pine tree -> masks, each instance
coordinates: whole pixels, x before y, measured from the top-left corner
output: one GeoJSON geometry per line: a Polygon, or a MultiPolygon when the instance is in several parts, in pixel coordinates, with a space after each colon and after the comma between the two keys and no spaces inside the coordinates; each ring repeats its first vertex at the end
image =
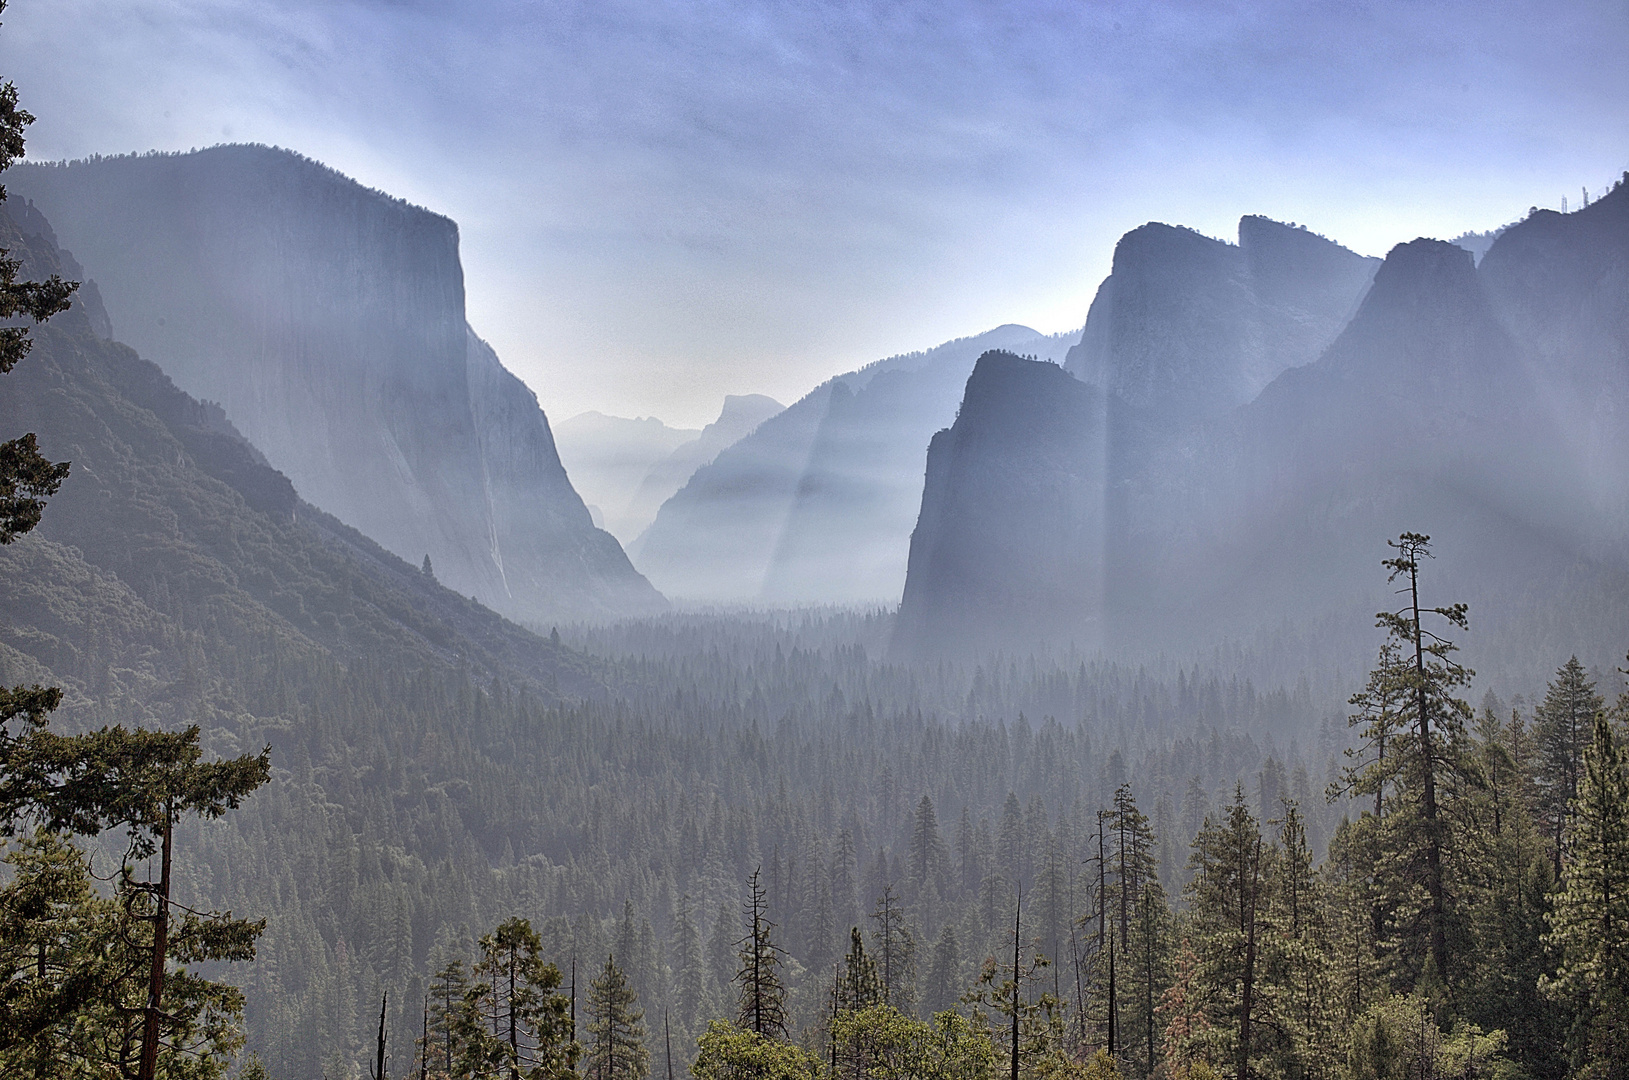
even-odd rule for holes
{"type": "Polygon", "coordinates": [[[1376,830],[1356,827],[1351,821],[1343,821],[1336,831],[1320,873],[1325,892],[1328,927],[1328,949],[1325,957],[1331,982],[1332,1010],[1342,1030],[1349,1030],[1370,1004],[1386,991],[1379,950],[1378,891],[1374,874],[1376,830]]]}
{"type": "Polygon", "coordinates": [[[947,922],[942,929],[934,948],[926,1000],[928,1011],[934,1014],[953,1008],[959,997],[963,987],[962,981],[960,948],[953,925],[947,922]]]}
{"type": "Polygon", "coordinates": [[[735,979],[739,986],[738,1019],[740,1025],[765,1038],[785,1039],[787,1032],[786,990],[780,980],[778,970],[782,960],[782,951],[773,941],[774,924],[768,921],[765,911],[765,893],[760,881],[760,872],[755,870],[748,882],[748,899],[743,903],[748,925],[748,935],[735,942],[740,963],[735,979]]]}
{"type": "MultiPolygon", "coordinates": [[[[69,471],[69,463],[52,463],[40,453],[34,433],[0,443],[0,546],[32,530],[41,518],[45,500],[56,493],[69,471]]],[[[55,274],[44,281],[18,282],[17,275],[23,269],[21,260],[11,257],[9,250],[0,248],[0,319],[12,324],[0,327],[0,375],[7,374],[29,353],[32,343],[27,325],[15,325],[21,318],[41,322],[67,309],[78,282],[65,282],[55,274]]],[[[20,107],[16,86],[7,80],[0,88],[0,172],[25,154],[24,131],[36,118],[20,107]]],[[[5,188],[0,185],[0,203],[6,198],[5,188]]]]}
{"type": "Polygon", "coordinates": [[[1118,933],[1113,954],[1117,959],[1115,999],[1112,1003],[1120,1048],[1138,1051],[1143,1074],[1152,1071],[1157,1034],[1154,1012],[1164,989],[1169,956],[1169,912],[1158,883],[1156,858],[1157,838],[1147,817],[1139,810],[1130,785],[1122,784],[1115,792],[1113,808],[1104,819],[1111,848],[1107,855],[1109,872],[1114,878],[1109,899],[1114,911],[1112,932],[1118,933]]]}
{"type": "Polygon", "coordinates": [[[1571,818],[1581,779],[1583,754],[1593,729],[1594,717],[1604,709],[1604,701],[1575,656],[1559,669],[1535,715],[1540,762],[1536,774],[1540,813],[1551,841],[1554,873],[1559,880],[1565,857],[1564,837],[1571,818]]]}
{"type": "Polygon", "coordinates": [[[605,966],[591,985],[588,1002],[588,1048],[585,1073],[592,1080],[645,1080],[649,1072],[649,1054],[645,1042],[643,1011],[637,1008],[637,997],[613,957],[608,956],[605,966]]]}
{"type": "Polygon", "coordinates": [[[455,1043],[458,1053],[457,1071],[464,1075],[489,1076],[499,1072],[513,1080],[554,1080],[572,1075],[580,1050],[571,1033],[570,1002],[560,991],[562,976],[556,965],[542,961],[540,938],[526,919],[511,917],[479,941],[481,956],[474,968],[476,979],[467,990],[455,1024],[455,1043]]]}
{"type": "Polygon", "coordinates": [[[836,1008],[840,1011],[857,1011],[884,1003],[884,987],[874,959],[867,954],[863,938],[857,926],[851,929],[850,948],[842,963],[837,984],[836,1008]]]}
{"type": "Polygon", "coordinates": [[[1563,1057],[1558,1006],[1538,992],[1540,977],[1553,973],[1541,941],[1554,880],[1544,838],[1531,815],[1530,782],[1518,762],[1526,731],[1518,715],[1507,724],[1500,721],[1495,703],[1488,703],[1477,718],[1474,760],[1479,781],[1468,800],[1474,825],[1467,835],[1469,854],[1463,902],[1469,907],[1473,953],[1463,1001],[1463,1017],[1484,1028],[1509,1032],[1512,1054],[1536,1077],[1558,1076],[1563,1057]]]}
{"type": "Polygon", "coordinates": [[[676,968],[675,981],[680,1029],[688,1040],[699,1034],[701,1023],[701,1011],[707,995],[706,988],[705,963],[702,953],[700,933],[691,918],[689,898],[686,894],[681,900],[673,935],[673,949],[676,968]]]}
{"type": "Polygon", "coordinates": [[[1348,716],[1348,725],[1361,728],[1361,746],[1346,750],[1347,758],[1355,762],[1344,769],[1341,782],[1332,789],[1331,796],[1354,795],[1373,797],[1373,814],[1376,819],[1383,817],[1388,790],[1394,790],[1404,758],[1397,746],[1410,697],[1408,664],[1400,657],[1398,640],[1390,638],[1382,645],[1376,664],[1363,690],[1351,697],[1347,702],[1358,710],[1348,716]]]}
{"type": "Polygon", "coordinates": [[[1383,815],[1367,815],[1356,824],[1375,833],[1370,846],[1387,857],[1378,867],[1374,916],[1398,986],[1439,997],[1451,996],[1465,974],[1466,944],[1463,906],[1450,902],[1464,858],[1463,837],[1454,826],[1465,819],[1457,805],[1476,783],[1468,752],[1465,724],[1472,710],[1455,694],[1474,674],[1452,659],[1458,646],[1424,625],[1428,615],[1464,630],[1468,625],[1465,604],[1426,608],[1420,599],[1419,576],[1422,560],[1430,556],[1429,537],[1406,532],[1389,544],[1398,554],[1383,561],[1392,583],[1403,580],[1401,608],[1377,614],[1377,622],[1389,635],[1366,691],[1353,699],[1376,755],[1347,775],[1344,789],[1383,796],[1383,815]],[[1381,737],[1387,738],[1384,758],[1377,753],[1381,737]]]}
{"type": "Polygon", "coordinates": [[[1602,713],[1595,714],[1593,740],[1584,756],[1582,775],[1565,840],[1570,854],[1550,918],[1550,932],[1545,940],[1560,955],[1557,974],[1542,983],[1546,990],[1564,1003],[1573,1018],[1567,1040],[1574,1068],[1585,1078],[1629,1077],[1629,771],[1611,725],[1602,713]]]}
{"type": "Polygon", "coordinates": [[[429,1023],[420,1052],[433,1075],[439,1077],[453,1077],[457,1056],[455,1030],[458,1016],[469,988],[469,975],[463,960],[451,960],[434,973],[429,991],[429,1023]]]}
{"type": "Polygon", "coordinates": [[[927,795],[923,795],[915,812],[909,851],[909,879],[915,895],[920,897],[931,888],[937,896],[942,883],[944,867],[948,860],[948,854],[940,834],[933,803],[927,795]]]}
{"type": "Polygon", "coordinates": [[[1271,931],[1264,878],[1263,840],[1258,822],[1249,809],[1240,786],[1224,819],[1209,818],[1194,842],[1192,860],[1195,874],[1189,888],[1189,919],[1192,946],[1198,958],[1207,1031],[1211,1034],[1208,1058],[1229,1065],[1236,1080],[1247,1080],[1260,1074],[1262,1046],[1261,955],[1264,936],[1271,931]]]}
{"type": "Polygon", "coordinates": [[[1326,935],[1324,889],[1313,870],[1304,821],[1295,801],[1282,796],[1278,835],[1266,861],[1267,931],[1263,941],[1259,969],[1263,1019],[1272,1019],[1272,1025],[1263,1024],[1263,1052],[1270,1070],[1280,1075],[1318,1077],[1336,1075],[1336,1019],[1330,1007],[1331,981],[1328,960],[1330,950],[1326,935]]]}
{"type": "Polygon", "coordinates": [[[877,899],[875,909],[871,916],[874,926],[872,937],[883,993],[883,1002],[909,1015],[914,1006],[916,974],[915,961],[915,937],[906,925],[904,909],[892,886],[888,884],[877,899]]]}

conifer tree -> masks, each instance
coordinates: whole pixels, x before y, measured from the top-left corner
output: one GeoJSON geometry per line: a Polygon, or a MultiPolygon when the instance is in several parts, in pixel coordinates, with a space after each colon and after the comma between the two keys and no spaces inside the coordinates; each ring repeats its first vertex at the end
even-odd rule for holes
{"type": "Polygon", "coordinates": [[[1594,717],[1604,709],[1604,701],[1575,655],[1559,669],[1535,715],[1539,760],[1535,778],[1538,791],[1539,809],[1551,842],[1554,873],[1559,880],[1565,857],[1564,837],[1571,818],[1581,779],[1583,754],[1593,731],[1594,717]]]}
{"type": "Polygon", "coordinates": [[[1115,1001],[1111,1002],[1120,1048],[1137,1051],[1144,1074],[1152,1069],[1157,1034],[1154,1012],[1165,986],[1169,956],[1169,912],[1157,879],[1157,838],[1146,815],[1140,812],[1129,784],[1123,784],[1115,791],[1113,807],[1104,818],[1111,850],[1107,853],[1108,871],[1112,876],[1113,931],[1118,935],[1112,955],[1116,957],[1115,1001]]]}
{"type": "Polygon", "coordinates": [[[740,966],[735,977],[739,990],[737,1015],[739,1024],[763,1038],[784,1039],[787,1034],[788,1020],[785,989],[778,975],[783,953],[773,940],[774,924],[768,920],[765,910],[765,893],[760,881],[760,871],[755,870],[748,881],[748,898],[743,904],[748,926],[748,934],[736,943],[740,966]]]}
{"type": "Polygon", "coordinates": [[[1378,612],[1377,622],[1389,635],[1367,690],[1353,699],[1376,754],[1346,778],[1346,790],[1388,795],[1383,820],[1371,815],[1357,824],[1375,832],[1375,851],[1385,851],[1374,913],[1400,988],[1449,997],[1464,974],[1464,906],[1450,902],[1463,855],[1463,838],[1455,829],[1457,804],[1474,785],[1464,725],[1472,710],[1456,693],[1474,674],[1452,659],[1458,646],[1425,625],[1428,615],[1463,630],[1468,626],[1465,604],[1426,607],[1420,599],[1419,576],[1423,560],[1431,556],[1428,535],[1405,533],[1389,544],[1398,554],[1382,561],[1404,602],[1397,610],[1378,612]],[[1378,754],[1379,738],[1394,730],[1383,759],[1378,754]]]}
{"type": "MultiPolygon", "coordinates": [[[[0,546],[32,530],[39,522],[46,498],[54,495],[69,472],[69,463],[52,463],[40,453],[34,433],[28,433],[0,444],[0,546]]],[[[17,281],[23,263],[0,247],[0,319],[13,325],[0,326],[0,375],[7,374],[28,354],[32,345],[28,325],[15,325],[20,318],[40,323],[67,309],[78,282],[65,282],[56,274],[43,281],[17,281]]],[[[20,107],[16,85],[8,81],[0,85],[0,172],[25,154],[24,131],[36,118],[20,107]]],[[[5,188],[0,185],[0,203],[6,199],[5,188]]],[[[0,0],[0,13],[7,6],[0,0]]]]}
{"type": "Polygon", "coordinates": [[[1556,976],[1543,982],[1546,989],[1564,1003],[1571,1015],[1568,1045],[1577,1074],[1589,1080],[1629,1076],[1629,769],[1611,725],[1601,712],[1594,717],[1594,738],[1583,758],[1583,772],[1565,840],[1570,854],[1551,915],[1548,942],[1560,956],[1556,976]]]}
{"type": "Polygon", "coordinates": [[[1209,818],[1194,841],[1192,862],[1195,873],[1189,888],[1191,942],[1198,960],[1210,1044],[1208,1056],[1218,1064],[1226,1063],[1236,1080],[1247,1080],[1260,1074],[1262,1001],[1260,981],[1262,944],[1270,930],[1264,878],[1263,841],[1258,821],[1250,811],[1240,786],[1224,819],[1209,818]]]}
{"type": "Polygon", "coordinates": [[[420,1053],[433,1075],[440,1077],[453,1077],[457,1055],[455,1040],[458,1016],[469,988],[469,974],[463,961],[455,959],[445,964],[433,974],[429,992],[429,1018],[420,1053]]]}
{"type": "Polygon", "coordinates": [[[646,1046],[642,1010],[637,1007],[637,997],[612,956],[608,956],[605,966],[591,985],[588,1002],[588,1048],[585,1071],[590,1080],[645,1080],[649,1073],[649,1054],[646,1046]]]}
{"type": "Polygon", "coordinates": [[[1473,827],[1468,832],[1469,859],[1464,901],[1468,906],[1473,949],[1462,1012],[1465,1019],[1488,1029],[1507,1031],[1513,1056],[1536,1077],[1556,1076],[1562,1058],[1559,1007],[1539,992],[1540,978],[1550,973],[1549,956],[1541,941],[1554,880],[1544,838],[1532,814],[1529,779],[1517,762],[1527,736],[1519,716],[1504,724],[1490,702],[1477,717],[1474,758],[1478,780],[1469,799],[1473,827]]]}
{"type": "Polygon", "coordinates": [[[688,1039],[699,1034],[702,1008],[706,998],[705,964],[702,953],[700,933],[691,917],[689,898],[687,894],[681,898],[673,935],[673,945],[675,965],[675,981],[680,1029],[688,1039]]]}
{"type": "Polygon", "coordinates": [[[961,961],[960,948],[954,926],[947,922],[943,927],[934,948],[926,1003],[929,1012],[934,1014],[954,1007],[962,989],[961,961]]]}
{"type": "Polygon", "coordinates": [[[859,1011],[884,1002],[884,987],[874,959],[867,954],[863,938],[857,926],[851,929],[850,948],[842,963],[838,978],[836,1006],[839,1011],[859,1011]]]}
{"type": "Polygon", "coordinates": [[[512,1080],[554,1080],[572,1075],[581,1049],[571,1035],[570,1002],[560,991],[562,977],[558,967],[541,959],[541,940],[527,919],[511,917],[479,941],[481,955],[474,968],[475,979],[467,989],[455,1025],[459,1075],[486,1076],[503,1075],[512,1080]]]}
{"type": "Polygon", "coordinates": [[[883,1002],[907,1014],[914,1008],[916,975],[915,960],[915,938],[906,924],[903,906],[891,885],[886,885],[877,900],[875,909],[871,916],[874,926],[872,936],[878,971],[883,992],[883,1002]]]}
{"type": "Polygon", "coordinates": [[[915,811],[909,850],[909,864],[910,884],[919,898],[931,888],[938,895],[948,855],[939,828],[932,800],[924,794],[915,811]]]}

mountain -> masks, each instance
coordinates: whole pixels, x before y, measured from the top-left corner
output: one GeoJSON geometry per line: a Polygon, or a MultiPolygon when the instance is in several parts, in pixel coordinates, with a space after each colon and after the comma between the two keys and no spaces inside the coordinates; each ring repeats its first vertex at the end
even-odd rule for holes
{"type": "Polygon", "coordinates": [[[1237,245],[1210,238],[1188,229],[1151,222],[1126,234],[1116,246],[1111,272],[1094,297],[1079,345],[1071,349],[1064,365],[1079,378],[1104,390],[1109,411],[1109,470],[1116,477],[1135,473],[1158,448],[1256,397],[1280,372],[1315,360],[1349,321],[1379,264],[1304,229],[1249,215],[1239,222],[1237,245]]]}
{"type": "Polygon", "coordinates": [[[964,385],[978,357],[993,348],[1057,359],[1068,348],[1065,335],[1045,336],[1023,326],[1007,325],[978,336],[949,342],[930,350],[890,357],[828,381],[718,455],[663,504],[652,525],[629,549],[636,563],[662,591],[694,600],[786,603],[891,602],[903,589],[911,532],[921,497],[926,447],[933,433],[951,422],[964,385]]]}
{"type": "Polygon", "coordinates": [[[596,528],[559,462],[547,420],[530,392],[466,324],[457,227],[452,221],[374,191],[290,152],[256,146],[224,146],[186,154],[100,158],[63,165],[18,165],[7,174],[11,192],[39,208],[96,281],[117,337],[158,362],[183,391],[220,404],[232,422],[311,501],[414,564],[428,554],[440,580],[512,617],[537,622],[659,611],[665,601],[633,569],[613,537],[596,528]]]}
{"type": "Polygon", "coordinates": [[[991,350],[976,361],[955,424],[935,435],[929,446],[920,518],[911,539],[908,574],[896,630],[896,647],[910,655],[978,655],[993,648],[1033,646],[1049,640],[1097,647],[1092,616],[1102,610],[1103,411],[1100,391],[1077,380],[1055,364],[991,350]]]}
{"type": "Polygon", "coordinates": [[[671,428],[655,417],[625,418],[589,411],[555,424],[553,429],[560,458],[575,489],[581,494],[598,524],[627,544],[649,522],[625,517],[625,508],[651,468],[684,444],[695,441],[701,430],[671,428]]]}
{"type": "Polygon", "coordinates": [[[676,447],[665,457],[652,464],[629,499],[627,514],[639,525],[636,531],[642,532],[655,517],[663,503],[684,486],[697,469],[711,462],[719,453],[752,433],[758,426],[784,410],[784,406],[767,395],[727,395],[718,419],[706,426],[695,438],[676,447]]]}
{"type": "MultiPolygon", "coordinates": [[[[93,290],[83,290],[71,310],[32,330],[34,349],[0,384],[0,432],[34,431],[44,454],[73,466],[35,532],[0,550],[0,682],[44,681],[67,687],[64,722],[233,723],[250,707],[248,695],[265,695],[263,705],[298,698],[309,686],[353,665],[513,679],[543,699],[604,695],[603,679],[586,659],[509,622],[303,501],[292,484],[239,435],[220,408],[185,395],[159,368],[99,332],[108,322],[93,290]]],[[[0,214],[0,245],[23,257],[25,279],[78,266],[57,249],[44,220],[12,199],[0,214]]]]}
{"type": "MultiPolygon", "coordinates": [[[[1373,275],[1325,241],[1246,218],[1237,253],[1166,226],[1146,227],[1123,241],[1070,365],[1103,393],[1103,416],[1082,429],[1102,436],[1098,468],[1083,468],[1076,436],[1020,412],[1005,440],[1025,440],[1033,485],[1064,490],[1083,476],[1092,489],[1064,515],[1015,508],[1015,498],[985,478],[1004,469],[1018,483],[1007,442],[990,435],[982,462],[943,474],[955,490],[925,493],[907,589],[917,611],[950,611],[935,649],[980,625],[1051,627],[1052,641],[1103,639],[1121,650],[1202,648],[1283,627],[1362,626],[1367,614],[1393,602],[1378,566],[1389,539],[1406,530],[1431,534],[1440,559],[1429,569],[1438,595],[1471,603],[1477,662],[1528,677],[1534,641],[1571,649],[1587,641],[1604,664],[1629,640],[1629,530],[1626,526],[1626,341],[1629,190],[1618,189],[1578,215],[1535,214],[1500,234],[1478,267],[1470,251],[1431,239],[1397,245],[1373,275]],[[992,542],[983,551],[980,574],[918,574],[915,550],[976,542],[979,521],[1006,520],[1007,541],[1071,554],[1072,573],[1102,572],[1102,600],[1060,627],[1051,598],[1034,593],[1028,617],[997,601],[977,583],[1027,556],[992,542]],[[1289,363],[1256,389],[1264,372],[1302,356],[1326,334],[1338,308],[1330,281],[1363,296],[1354,314],[1310,362],[1289,363]],[[1275,241],[1281,255],[1264,261],[1251,229],[1275,241]],[[1088,527],[1073,519],[1075,505],[1101,508],[1088,527]],[[1243,324],[1272,327],[1252,338],[1225,329],[1243,324]],[[1081,535],[1103,537],[1103,548],[1081,547],[1081,535]],[[1283,314],[1321,310],[1318,321],[1283,314]],[[1214,328],[1214,351],[1198,347],[1214,328]]],[[[1331,664],[1360,665],[1373,642],[1356,632],[1329,646],[1331,664]]],[[[907,620],[902,607],[899,649],[920,656],[927,638],[907,620]]],[[[990,371],[1015,385],[981,394],[1024,396],[1025,377],[1009,366],[990,371]]],[[[1030,640],[1014,629],[1000,643],[1020,648],[1030,640]]]]}

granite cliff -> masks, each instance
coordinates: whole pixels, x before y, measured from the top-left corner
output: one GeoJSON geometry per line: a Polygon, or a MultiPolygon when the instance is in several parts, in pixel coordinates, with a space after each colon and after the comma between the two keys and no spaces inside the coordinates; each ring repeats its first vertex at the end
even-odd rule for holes
{"type": "Polygon", "coordinates": [[[1049,641],[1096,648],[1102,602],[1103,409],[1101,392],[1077,380],[1055,364],[991,350],[980,357],[968,381],[956,423],[935,435],[930,443],[920,517],[911,538],[908,573],[896,631],[896,644],[907,654],[973,656],[998,647],[1023,651],[1049,641]]]}
{"type": "MultiPolygon", "coordinates": [[[[1433,571],[1446,595],[1470,602],[1477,618],[1476,655],[1489,664],[1517,663],[1532,634],[1603,642],[1602,663],[1629,637],[1628,459],[1629,191],[1621,187],[1577,215],[1536,214],[1500,234],[1479,267],[1469,251],[1431,239],[1399,244],[1379,268],[1314,236],[1246,218],[1237,249],[1159,225],[1141,228],[1123,240],[1069,367],[1102,396],[1098,461],[1083,468],[1075,432],[1010,432],[1007,439],[1042,440],[1021,459],[992,436],[984,464],[945,475],[957,491],[926,491],[897,642],[904,655],[932,655],[980,626],[1045,626],[1053,643],[1107,641],[1117,648],[1198,648],[1286,626],[1338,625],[1356,628],[1324,659],[1361,664],[1372,644],[1359,630],[1391,599],[1377,567],[1388,539],[1407,529],[1432,534],[1444,559],[1433,571]],[[1102,537],[1102,546],[1072,556],[1071,572],[1101,574],[1100,599],[1061,624],[1051,598],[1033,591],[1028,617],[979,584],[1041,551],[1078,552],[1081,535],[1102,537]],[[1084,481],[1095,497],[1065,501],[1071,515],[1024,510],[1004,490],[1022,485],[1063,490],[1084,481]],[[965,546],[972,571],[953,577],[918,569],[915,551],[965,546]],[[936,640],[919,629],[927,611],[942,612],[936,640]],[[1077,506],[1097,516],[1085,526],[1071,517],[1077,506]],[[990,517],[1014,519],[992,531],[990,517]]],[[[1034,639],[1011,629],[993,645],[1024,647],[1034,639]]],[[[991,368],[991,377],[1024,378],[1009,366],[991,368]]]]}
{"type": "Polygon", "coordinates": [[[7,174],[13,196],[38,206],[99,285],[115,335],[158,363],[185,392],[219,404],[234,424],[312,502],[415,564],[428,554],[439,580],[511,617],[534,622],[651,612],[666,602],[632,567],[613,537],[595,528],[558,460],[548,422],[533,396],[466,324],[457,227],[447,219],[366,188],[294,153],[257,146],[224,146],[186,154],[103,158],[63,165],[19,165],[7,174]]]}

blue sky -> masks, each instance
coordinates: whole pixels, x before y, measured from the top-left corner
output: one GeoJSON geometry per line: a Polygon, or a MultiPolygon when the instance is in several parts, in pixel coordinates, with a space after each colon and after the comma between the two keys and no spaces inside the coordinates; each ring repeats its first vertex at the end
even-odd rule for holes
{"type": "Polygon", "coordinates": [[[1152,219],[1229,237],[1244,212],[1299,222],[1372,255],[1419,234],[1449,237],[1601,188],[1629,166],[1629,4],[1614,2],[1335,3],[895,2],[279,0],[13,0],[0,33],[0,67],[40,119],[30,133],[31,157],[54,158],[250,141],[288,146],[460,222],[471,320],[558,419],[590,408],[693,425],[711,419],[726,392],[764,392],[788,402],[836,371],[1013,320],[1050,332],[1079,327],[1121,232],[1152,219]]]}

